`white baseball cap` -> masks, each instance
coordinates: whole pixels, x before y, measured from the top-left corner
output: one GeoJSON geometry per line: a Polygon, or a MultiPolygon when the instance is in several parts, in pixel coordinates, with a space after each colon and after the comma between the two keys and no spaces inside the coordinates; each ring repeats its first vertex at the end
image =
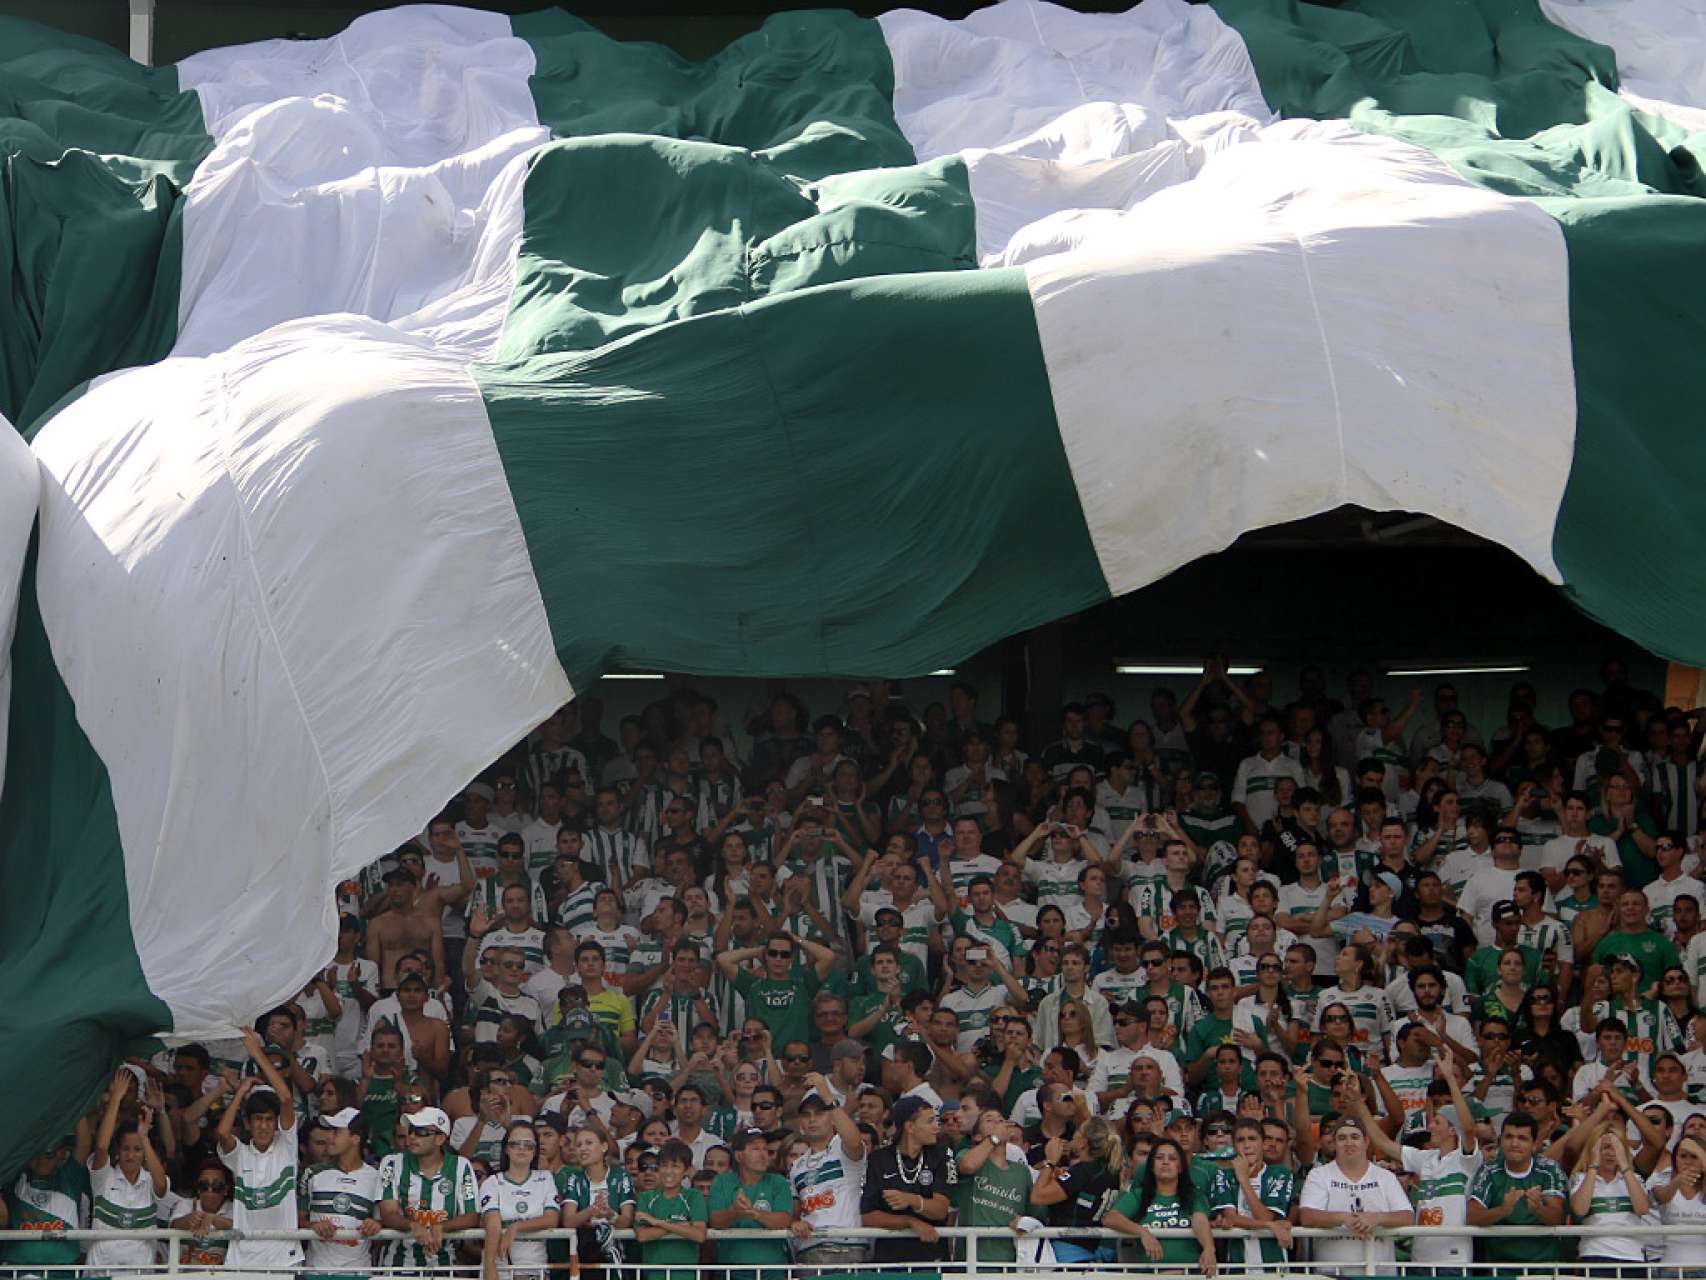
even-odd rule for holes
{"type": "Polygon", "coordinates": [[[361,1112],[355,1107],[346,1107],[335,1113],[321,1116],[318,1122],[325,1127],[338,1130],[347,1130],[353,1122],[360,1118],[361,1112]]]}
{"type": "Polygon", "coordinates": [[[411,1129],[432,1130],[448,1136],[451,1130],[450,1120],[444,1111],[435,1107],[424,1107],[417,1111],[401,1117],[411,1129]]]}

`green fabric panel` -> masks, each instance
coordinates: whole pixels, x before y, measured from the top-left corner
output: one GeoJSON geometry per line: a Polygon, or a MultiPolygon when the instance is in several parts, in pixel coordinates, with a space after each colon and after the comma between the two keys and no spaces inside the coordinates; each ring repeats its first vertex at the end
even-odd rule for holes
{"type": "Polygon", "coordinates": [[[592,351],[475,367],[561,656],[573,683],[622,667],[740,675],[929,671],[997,639],[1108,597],[1062,448],[1022,271],[912,274],[818,286],[654,328],[592,351]]]}
{"type": "Polygon", "coordinates": [[[887,46],[877,23],[840,11],[783,12],[705,61],[691,61],[658,44],[616,41],[559,9],[513,18],[511,30],[533,48],[537,68],[530,84],[540,121],[560,137],[629,133],[711,141],[752,151],[772,151],[785,171],[806,179],[878,166],[911,164],[916,158],[895,121],[892,106],[894,74],[887,46]]]}
{"type": "Polygon", "coordinates": [[[1577,398],[1577,434],[1570,476],[1555,528],[1553,551],[1569,598],[1586,612],[1659,654],[1694,664],[1706,663],[1706,633],[1697,623],[1706,594],[1706,526],[1693,511],[1706,478],[1701,406],[1706,405],[1706,363],[1694,356],[1706,343],[1706,188],[1698,162],[1706,137],[1630,107],[1619,98],[1613,52],[1546,22],[1533,0],[1353,0],[1333,9],[1287,0],[1215,0],[1214,9],[1243,35],[1270,106],[1287,117],[1347,117],[1354,126],[1426,147],[1472,182],[1509,195],[1533,198],[1560,222],[1569,258],[1570,317],[1577,398]]]}
{"type": "Polygon", "coordinates": [[[107,770],[77,723],[71,700],[49,650],[35,594],[35,552],[32,546],[25,568],[16,639],[10,710],[10,741],[0,805],[0,967],[6,995],[0,1002],[0,1079],[12,1104],[0,1129],[0,1180],[9,1185],[21,1163],[63,1133],[110,1075],[111,1064],[130,1040],[171,1027],[170,1011],[149,990],[139,964],[130,927],[126,875],[107,770]]]}
{"type": "Polygon", "coordinates": [[[114,369],[163,358],[176,336],[180,276],[182,188],[211,147],[195,93],[180,92],[175,69],[144,69],[110,47],[15,19],[0,19],[0,268],[11,285],[0,297],[0,412],[26,429],[86,380],[114,369]]]}
{"type": "Polygon", "coordinates": [[[1570,298],[1578,413],[1575,459],[1555,530],[1554,555],[1566,582],[1565,592],[1581,609],[1657,653],[1693,665],[1706,665],[1706,631],[1697,622],[1706,596],[1706,522],[1700,516],[1700,496],[1706,492],[1706,361],[1697,354],[1706,350],[1706,200],[1650,196],[1625,201],[1544,201],[1563,226],[1570,263],[1570,298]]]}
{"type": "Polygon", "coordinates": [[[499,359],[512,360],[539,353],[583,350],[668,321],[742,305],[768,293],[872,275],[975,267],[975,220],[964,167],[955,159],[928,165],[881,169],[807,185],[788,176],[763,154],[717,144],[624,134],[553,143],[534,156],[526,183],[524,234],[499,359]],[[834,207],[819,213],[817,198],[834,207]]]}

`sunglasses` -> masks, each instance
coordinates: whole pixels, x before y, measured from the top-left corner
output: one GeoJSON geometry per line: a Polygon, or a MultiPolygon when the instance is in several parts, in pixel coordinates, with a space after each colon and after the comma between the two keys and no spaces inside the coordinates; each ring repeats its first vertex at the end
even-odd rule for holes
{"type": "Polygon", "coordinates": [[[1322,1021],[1327,1022],[1347,1022],[1351,1020],[1349,1014],[1333,1014],[1329,1013],[1323,1015],[1322,1021]]]}
{"type": "Polygon", "coordinates": [[[778,1104],[771,1101],[753,1101],[753,1110],[773,1110],[777,1108],[778,1104]]]}
{"type": "Polygon", "coordinates": [[[772,958],[791,959],[793,952],[787,949],[775,949],[773,948],[766,951],[766,955],[772,958]]]}
{"type": "Polygon", "coordinates": [[[535,1149],[537,1145],[536,1141],[525,1139],[518,1140],[510,1140],[505,1143],[506,1147],[514,1149],[535,1149]]]}
{"type": "Polygon", "coordinates": [[[1510,1037],[1509,1033],[1503,1032],[1489,1032],[1483,1034],[1482,1038],[1487,1040],[1496,1042],[1501,1041],[1508,1041],[1510,1037]]]}
{"type": "Polygon", "coordinates": [[[1130,1016],[1113,1018],[1114,1025],[1121,1026],[1140,1025],[1141,1020],[1130,1016]]]}
{"type": "Polygon", "coordinates": [[[1321,1058],[1318,1063],[1322,1066],[1333,1068],[1341,1068],[1345,1066],[1345,1059],[1341,1058],[1331,1059],[1321,1058]]]}
{"type": "Polygon", "coordinates": [[[501,963],[500,967],[506,970],[512,970],[516,971],[523,970],[525,966],[524,962],[505,961],[501,963]]]}
{"type": "Polygon", "coordinates": [[[783,1061],[790,1063],[806,1063],[810,1061],[810,1055],[784,1054],[783,1061]]]}
{"type": "Polygon", "coordinates": [[[213,1180],[215,1181],[198,1181],[196,1184],[196,1191],[202,1191],[225,1192],[227,1188],[225,1182],[213,1180]]]}
{"type": "Polygon", "coordinates": [[[578,1059],[577,1065],[584,1068],[592,1070],[603,1070],[605,1063],[604,1059],[594,1060],[578,1059]]]}
{"type": "Polygon", "coordinates": [[[1257,966],[1257,972],[1282,972],[1283,968],[1281,964],[1277,963],[1262,963],[1257,966]]]}
{"type": "Polygon", "coordinates": [[[1147,967],[1163,967],[1168,963],[1168,959],[1164,957],[1160,958],[1146,958],[1142,963],[1147,967]]]}
{"type": "Polygon", "coordinates": [[[1655,844],[1656,850],[1663,851],[1675,850],[1680,847],[1674,842],[1668,841],[1662,841],[1655,844]]]}

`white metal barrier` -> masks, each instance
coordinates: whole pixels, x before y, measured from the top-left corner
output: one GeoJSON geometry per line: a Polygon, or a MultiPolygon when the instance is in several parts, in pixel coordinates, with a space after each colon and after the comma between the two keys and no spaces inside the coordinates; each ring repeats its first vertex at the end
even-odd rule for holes
{"type": "MultiPolygon", "coordinates": [[[[937,1233],[956,1256],[939,1261],[889,1264],[896,1269],[955,1277],[1023,1272],[1029,1277],[1196,1274],[1198,1267],[1147,1261],[1132,1238],[1104,1228],[1045,1227],[1022,1234],[1005,1228],[937,1227],[937,1233]],[[1017,1263],[988,1259],[988,1242],[1058,1240],[1113,1241],[1119,1252],[1115,1261],[1017,1263]]],[[[1591,1276],[1596,1280],[1697,1280],[1706,1275],[1706,1264],[1679,1268],[1654,1262],[1612,1264],[1491,1262],[1456,1267],[1382,1259],[1388,1243],[1425,1237],[1533,1239],[1534,1228],[1496,1227],[1409,1226],[1379,1230],[1363,1246],[1361,1262],[1309,1262],[1309,1240],[1354,1240],[1349,1234],[1326,1229],[1293,1227],[1294,1258],[1255,1267],[1238,1262],[1221,1262],[1218,1274],[1227,1277],[1285,1275],[1305,1280],[1320,1276],[1479,1276],[1559,1278],[1591,1276]]],[[[91,1230],[0,1230],[0,1256],[13,1241],[152,1241],[169,1245],[167,1260],[148,1266],[0,1262],[0,1280],[39,1276],[149,1276],[216,1277],[232,1280],[261,1273],[235,1269],[224,1271],[179,1261],[183,1242],[318,1240],[314,1231],[221,1231],[198,1237],[186,1231],[159,1228],[127,1231],[91,1230]]],[[[751,1280],[779,1280],[872,1268],[872,1263],[700,1263],[692,1269],[716,1280],[734,1273],[751,1280]]],[[[804,1242],[786,1231],[738,1229],[709,1231],[709,1241],[772,1240],[800,1245],[918,1239],[913,1233],[866,1228],[817,1232],[804,1242]]],[[[1637,1239],[1657,1253],[1668,1236],[1687,1236],[1706,1243],[1699,1225],[1618,1227],[1617,1236],[1637,1239]]],[[[477,1253],[485,1232],[473,1229],[445,1236],[473,1248],[464,1262],[430,1271],[434,1276],[479,1276],[477,1253]]],[[[615,1232],[630,1254],[622,1264],[596,1264],[604,1271],[621,1271],[638,1280],[641,1269],[662,1272],[669,1264],[641,1264],[634,1255],[634,1232],[615,1232]]],[[[576,1230],[559,1228],[530,1235],[529,1240],[567,1240],[572,1261],[549,1268],[565,1278],[577,1274],[583,1264],[574,1258],[576,1230]]],[[[1571,1225],[1546,1229],[1545,1235],[1580,1238],[1609,1235],[1605,1228],[1571,1225]]],[[[422,1268],[338,1267],[339,1274],[422,1275],[422,1268]]],[[[1268,1232],[1216,1231],[1216,1242],[1273,1238],[1268,1232]]],[[[1187,1229],[1154,1229],[1157,1239],[1193,1239],[1187,1229]]],[[[387,1229],[368,1241],[379,1244],[408,1237],[387,1229]]],[[[354,1234],[337,1237],[340,1242],[356,1243],[354,1234]]]]}

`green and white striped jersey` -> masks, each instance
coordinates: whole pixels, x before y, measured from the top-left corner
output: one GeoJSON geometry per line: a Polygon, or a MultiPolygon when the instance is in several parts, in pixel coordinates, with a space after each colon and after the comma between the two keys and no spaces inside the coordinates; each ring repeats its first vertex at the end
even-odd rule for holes
{"type": "MultiPolygon", "coordinates": [[[[311,1221],[329,1220],[343,1233],[354,1233],[366,1220],[377,1219],[380,1194],[380,1174],[377,1168],[364,1164],[354,1170],[346,1171],[330,1162],[311,1166],[301,1183],[298,1195],[299,1212],[311,1221]]],[[[317,1271],[340,1272],[352,1267],[368,1267],[371,1259],[371,1246],[364,1243],[315,1240],[306,1243],[306,1266],[317,1271]]]]}
{"type": "MultiPolygon", "coordinates": [[[[395,1202],[404,1216],[412,1222],[438,1222],[477,1211],[478,1187],[472,1163],[446,1150],[440,1168],[432,1173],[423,1172],[414,1154],[399,1153],[386,1157],[380,1168],[379,1200],[395,1202]]],[[[410,1239],[390,1242],[381,1248],[383,1266],[412,1269],[449,1267],[453,1262],[454,1244],[447,1243],[432,1251],[410,1239]]]]}
{"type": "Polygon", "coordinates": [[[495,947],[513,947],[521,952],[529,978],[546,967],[543,930],[535,926],[521,930],[511,930],[503,927],[492,929],[478,940],[478,956],[495,947]]]}
{"type": "Polygon", "coordinates": [[[614,877],[619,876],[624,886],[639,877],[641,867],[649,868],[651,864],[649,845],[645,838],[625,829],[610,831],[595,825],[586,838],[584,856],[600,868],[606,883],[614,883],[614,877]]]}
{"type": "Polygon", "coordinates": [[[557,908],[555,919],[556,923],[571,930],[579,941],[596,926],[595,905],[597,894],[605,886],[593,881],[586,881],[578,888],[570,891],[557,908]]]}
{"type": "MultiPolygon", "coordinates": [[[[249,1143],[238,1141],[230,1152],[221,1152],[221,1159],[232,1172],[233,1227],[238,1231],[288,1231],[297,1229],[298,1131],[280,1127],[265,1152],[249,1143]]],[[[296,1242],[237,1240],[232,1243],[227,1256],[229,1264],[263,1270],[296,1264],[303,1256],[296,1242]]]]}

